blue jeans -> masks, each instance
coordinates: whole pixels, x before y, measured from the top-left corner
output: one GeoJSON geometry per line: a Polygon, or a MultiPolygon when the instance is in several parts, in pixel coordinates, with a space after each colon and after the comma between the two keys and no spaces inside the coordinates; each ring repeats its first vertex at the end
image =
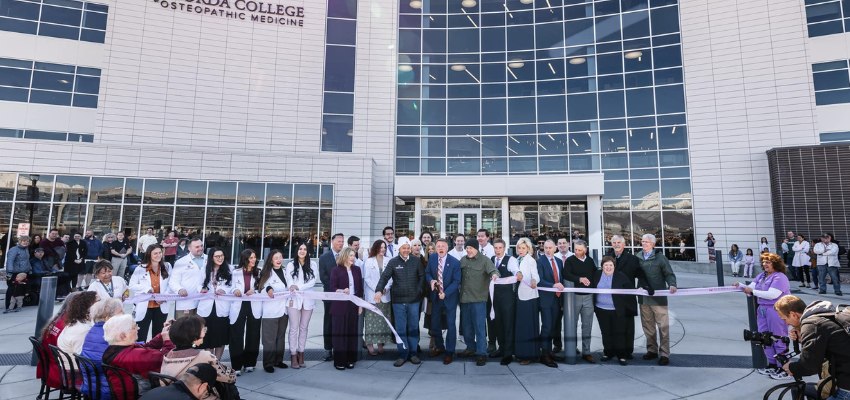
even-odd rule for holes
{"type": "Polygon", "coordinates": [[[393,303],[392,307],[393,309],[395,324],[395,328],[406,348],[404,348],[402,344],[398,344],[398,358],[406,360],[411,356],[416,354],[416,350],[419,340],[419,318],[420,302],[401,304],[393,303]]]}
{"type": "Polygon", "coordinates": [[[486,302],[476,302],[474,303],[462,303],[461,307],[463,318],[462,323],[464,332],[463,336],[468,349],[474,349],[477,355],[482,356],[486,356],[487,339],[485,329],[487,315],[486,308],[486,302]]]}
{"type": "Polygon", "coordinates": [[[850,391],[842,389],[839,389],[837,393],[833,396],[827,399],[828,400],[850,400],[850,391]]]}
{"type": "Polygon", "coordinates": [[[838,267],[833,267],[825,265],[820,265],[817,267],[818,273],[818,280],[821,293],[826,293],[826,276],[828,272],[832,280],[832,283],[835,294],[841,294],[841,287],[839,278],[838,267]]]}

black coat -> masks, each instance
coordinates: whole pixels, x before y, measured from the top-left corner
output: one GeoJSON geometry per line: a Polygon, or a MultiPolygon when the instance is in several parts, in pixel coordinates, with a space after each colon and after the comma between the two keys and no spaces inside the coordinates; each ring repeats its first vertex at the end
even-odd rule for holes
{"type": "Polygon", "coordinates": [[[334,255],[333,251],[327,251],[319,257],[319,271],[320,279],[323,285],[324,292],[328,292],[332,291],[330,283],[331,279],[331,272],[337,265],[334,255]]]}
{"type": "Polygon", "coordinates": [[[632,284],[631,288],[635,288],[635,279],[638,278],[646,281],[645,273],[640,264],[640,259],[626,250],[625,250],[618,259],[612,249],[610,252],[605,255],[615,259],[615,271],[624,273],[632,284]]]}
{"type": "Polygon", "coordinates": [[[423,287],[425,283],[425,269],[422,267],[420,258],[411,254],[405,262],[400,255],[391,259],[386,266],[376,287],[376,292],[380,292],[384,290],[390,279],[393,279],[392,290],[392,302],[398,304],[406,304],[415,303],[421,301],[423,296],[423,287]]]}
{"type": "MultiPolygon", "coordinates": [[[[637,301],[635,295],[612,295],[615,309],[618,317],[633,317],[638,315],[637,310],[637,301]]],[[[627,276],[620,272],[615,271],[612,280],[612,289],[634,289],[633,280],[630,282],[627,276]]],[[[591,287],[596,288],[603,274],[603,270],[597,270],[594,274],[591,283],[591,287]]],[[[598,294],[594,294],[593,300],[595,305],[598,294]]]]}
{"type": "MultiPolygon", "coordinates": [[[[76,254],[79,250],[80,258],[78,259],[86,260],[88,253],[88,247],[86,242],[81,239],[78,245],[76,241],[72,240],[66,244],[67,252],[66,250],[65,260],[64,264],[67,266],[72,265],[77,258],[76,254]]],[[[83,266],[85,264],[77,264],[83,266]]]]}

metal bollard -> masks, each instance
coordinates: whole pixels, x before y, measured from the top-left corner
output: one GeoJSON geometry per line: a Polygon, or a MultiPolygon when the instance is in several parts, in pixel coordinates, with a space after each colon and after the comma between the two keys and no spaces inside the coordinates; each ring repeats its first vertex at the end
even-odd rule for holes
{"type": "MultiPolygon", "coordinates": [[[[47,323],[53,316],[58,278],[55,276],[42,277],[41,284],[39,302],[34,337],[39,338],[42,330],[47,323]]],[[[34,351],[31,358],[31,366],[36,366],[38,362],[37,356],[34,351]]]]}
{"type": "MultiPolygon", "coordinates": [[[[563,336],[565,360],[567,364],[573,365],[577,364],[577,357],[575,351],[577,347],[577,329],[574,311],[576,307],[576,300],[575,293],[565,293],[563,322],[564,327],[563,336]]],[[[575,287],[574,283],[570,281],[562,280],[562,284],[567,288],[571,288],[575,287]]]]}
{"type": "Polygon", "coordinates": [[[357,356],[358,361],[363,359],[365,354],[363,349],[364,343],[365,314],[369,310],[363,309],[362,313],[358,317],[358,327],[357,356]]]}
{"type": "Polygon", "coordinates": [[[715,250],[716,256],[716,261],[717,281],[719,287],[725,286],[725,281],[723,265],[722,256],[722,251],[718,250],[715,250]]]}
{"type": "MultiPolygon", "coordinates": [[[[749,324],[749,331],[758,332],[757,313],[758,306],[757,302],[757,298],[753,296],[746,296],[748,314],[749,324]]],[[[752,360],[752,365],[754,369],[765,368],[767,365],[767,360],[763,350],[759,347],[751,344],[752,360]]]]}

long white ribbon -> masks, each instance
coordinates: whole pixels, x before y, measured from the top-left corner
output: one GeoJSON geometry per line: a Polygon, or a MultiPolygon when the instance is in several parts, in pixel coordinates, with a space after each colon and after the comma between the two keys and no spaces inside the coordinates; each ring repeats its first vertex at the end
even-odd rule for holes
{"type": "MultiPolygon", "coordinates": [[[[644,289],[608,289],[586,288],[565,288],[561,290],[553,288],[537,286],[534,290],[550,292],[594,294],[609,294],[634,295],[653,297],[687,296],[736,292],[744,291],[742,287],[734,287],[730,286],[678,289],[673,294],[668,290],[656,290],[652,296],[644,289]]],[[[495,285],[500,284],[513,284],[518,282],[515,276],[505,278],[501,278],[491,281],[489,288],[491,303],[493,305],[494,292],[495,285]]],[[[494,306],[492,306],[490,313],[490,320],[495,319],[495,313],[494,306]]],[[[525,280],[520,282],[530,288],[532,286],[525,280]]]]}
{"type": "Polygon", "coordinates": [[[294,292],[289,292],[275,293],[271,298],[264,292],[258,292],[250,296],[246,295],[239,297],[227,294],[219,295],[211,292],[203,293],[190,294],[186,296],[181,296],[177,294],[157,294],[153,293],[139,294],[133,297],[126,299],[123,303],[134,304],[151,301],[172,301],[205,300],[231,301],[250,302],[281,301],[294,298],[317,300],[342,301],[350,301],[362,308],[373,312],[381,316],[385,321],[393,333],[397,344],[401,344],[405,349],[406,346],[386,316],[374,305],[364,300],[353,295],[333,292],[296,291],[294,292]]]}

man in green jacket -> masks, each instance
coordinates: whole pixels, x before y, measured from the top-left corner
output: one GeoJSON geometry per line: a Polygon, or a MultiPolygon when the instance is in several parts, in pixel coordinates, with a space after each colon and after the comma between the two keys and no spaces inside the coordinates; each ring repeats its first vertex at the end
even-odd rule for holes
{"type": "Polygon", "coordinates": [[[468,349],[458,354],[461,358],[477,355],[476,365],[481,366],[486,365],[487,355],[486,351],[487,341],[485,328],[487,315],[486,301],[489,295],[489,282],[501,276],[490,259],[479,252],[479,244],[476,238],[471,238],[466,243],[467,256],[461,257],[461,270],[462,276],[460,294],[460,301],[464,339],[468,349]]]}
{"type": "MultiPolygon", "coordinates": [[[[668,365],[670,357],[668,303],[666,297],[639,296],[641,319],[642,327],[645,333],[647,353],[643,356],[643,360],[651,360],[658,357],[660,347],[660,356],[659,365],[668,365]],[[657,340],[656,325],[660,334],[660,344],[657,340]]],[[[676,293],[676,277],[666,256],[653,250],[656,244],[656,237],[651,234],[644,234],[641,243],[643,250],[636,256],[640,259],[640,264],[646,275],[646,279],[639,279],[641,288],[647,284],[656,290],[665,290],[669,287],[671,293],[676,293]]]]}

